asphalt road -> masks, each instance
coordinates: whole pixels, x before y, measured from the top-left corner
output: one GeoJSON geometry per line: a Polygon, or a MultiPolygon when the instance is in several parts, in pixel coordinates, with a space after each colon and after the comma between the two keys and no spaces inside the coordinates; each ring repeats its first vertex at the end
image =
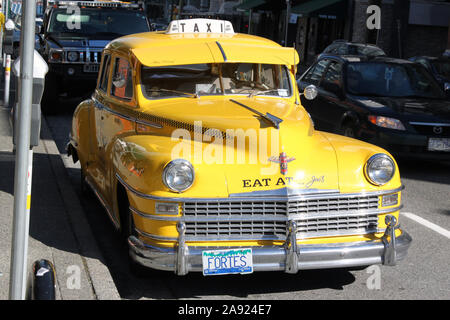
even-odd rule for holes
{"type": "MultiPolygon", "coordinates": [[[[106,213],[94,196],[82,198],[81,201],[96,239],[122,299],[201,299],[228,300],[239,299],[296,300],[319,299],[422,299],[429,300],[450,299],[450,163],[401,159],[399,163],[402,181],[405,186],[403,197],[404,206],[399,221],[413,239],[407,258],[394,267],[382,266],[355,271],[339,269],[306,271],[291,275],[280,272],[214,277],[204,277],[199,274],[192,274],[182,277],[169,273],[160,273],[144,279],[135,277],[129,273],[127,261],[127,248],[121,241],[106,213]]],[[[72,101],[59,104],[64,108],[58,115],[45,116],[62,156],[75,190],[81,197],[79,163],[75,164],[67,157],[65,149],[71,124],[72,114],[77,101],[72,101]]]]}

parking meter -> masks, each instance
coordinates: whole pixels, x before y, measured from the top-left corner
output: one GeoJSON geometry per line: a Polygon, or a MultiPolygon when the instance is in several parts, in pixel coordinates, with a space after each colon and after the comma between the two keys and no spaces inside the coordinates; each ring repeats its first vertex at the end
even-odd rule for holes
{"type": "MultiPolygon", "coordinates": [[[[45,81],[45,76],[48,71],[48,65],[38,52],[34,49],[33,76],[32,108],[30,142],[30,147],[38,146],[40,137],[41,119],[41,107],[40,105],[44,89],[45,81]]],[[[17,126],[15,125],[18,121],[18,115],[17,111],[18,105],[18,99],[20,96],[20,56],[15,61],[12,68],[16,79],[16,94],[15,105],[12,112],[14,136],[13,137],[13,144],[16,145],[17,126]]]]}
{"type": "Polygon", "coordinates": [[[15,26],[14,22],[10,19],[9,18],[5,24],[4,29],[5,30],[3,42],[4,54],[8,55],[12,55],[13,53],[13,37],[15,26]]]}

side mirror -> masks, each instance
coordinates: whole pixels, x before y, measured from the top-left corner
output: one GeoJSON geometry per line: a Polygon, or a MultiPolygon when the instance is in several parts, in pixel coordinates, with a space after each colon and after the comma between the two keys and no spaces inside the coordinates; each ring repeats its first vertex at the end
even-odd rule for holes
{"type": "Polygon", "coordinates": [[[35,25],[35,34],[40,34],[41,32],[41,26],[39,25],[35,25]]]}
{"type": "Polygon", "coordinates": [[[314,85],[309,85],[304,89],[303,94],[307,100],[312,100],[316,98],[318,94],[318,90],[316,86],[314,85]]]}

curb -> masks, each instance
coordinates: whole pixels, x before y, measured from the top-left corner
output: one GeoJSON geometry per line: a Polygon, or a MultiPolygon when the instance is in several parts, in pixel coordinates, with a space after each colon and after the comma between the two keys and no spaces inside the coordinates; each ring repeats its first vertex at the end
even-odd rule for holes
{"type": "Polygon", "coordinates": [[[57,183],[63,197],[63,201],[66,208],[67,218],[72,229],[78,245],[79,253],[87,271],[91,285],[95,295],[98,300],[119,300],[121,299],[109,270],[100,260],[104,260],[95,238],[86,217],[78,196],[71,183],[63,160],[44,117],[42,115],[41,120],[41,140],[48,155],[58,155],[58,157],[50,157],[51,166],[57,179],[57,183]],[[100,259],[88,258],[90,257],[100,257],[100,259]]]}

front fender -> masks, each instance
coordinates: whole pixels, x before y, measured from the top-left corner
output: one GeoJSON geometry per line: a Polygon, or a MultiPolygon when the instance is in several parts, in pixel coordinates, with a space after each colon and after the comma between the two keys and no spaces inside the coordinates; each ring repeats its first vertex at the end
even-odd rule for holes
{"type": "Polygon", "coordinates": [[[355,193],[386,190],[393,190],[402,187],[398,166],[393,156],[388,152],[382,148],[359,140],[339,135],[322,132],[321,133],[331,144],[335,151],[338,165],[339,187],[341,193],[355,193]],[[367,160],[376,153],[383,153],[388,155],[394,160],[395,166],[395,172],[393,177],[390,182],[382,186],[376,186],[372,184],[366,179],[364,171],[367,160]]]}
{"type": "Polygon", "coordinates": [[[191,148],[193,144],[189,141],[179,140],[164,136],[157,136],[136,135],[116,139],[113,148],[113,164],[117,175],[129,186],[139,193],[157,197],[171,197],[175,198],[180,197],[228,197],[226,178],[224,174],[225,170],[218,164],[209,165],[204,163],[197,164],[188,154],[183,158],[191,162],[195,171],[195,178],[193,186],[188,190],[181,194],[170,191],[164,184],[162,180],[162,175],[164,167],[172,160],[181,157],[176,157],[173,153],[180,144],[187,148],[191,148]]]}

